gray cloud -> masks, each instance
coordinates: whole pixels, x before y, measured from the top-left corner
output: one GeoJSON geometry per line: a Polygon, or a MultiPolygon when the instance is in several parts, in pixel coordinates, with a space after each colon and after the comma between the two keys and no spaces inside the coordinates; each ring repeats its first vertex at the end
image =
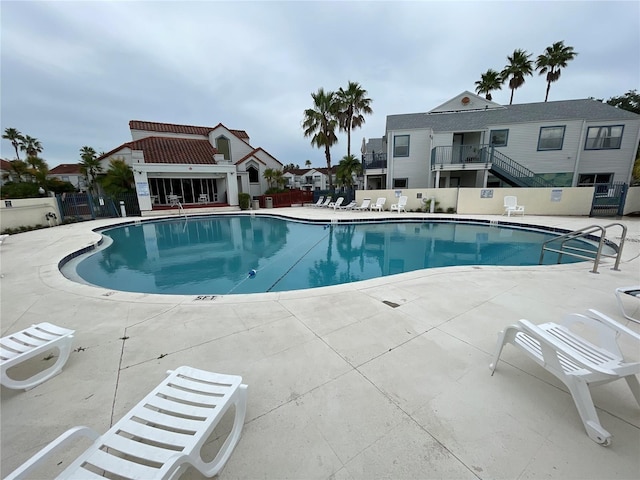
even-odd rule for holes
{"type": "MultiPolygon", "coordinates": [[[[593,97],[606,99],[640,87],[640,4],[636,2],[350,2],[346,1],[306,2],[173,2],[169,1],[109,2],[2,2],[1,129],[12,127],[39,139],[44,147],[43,157],[52,165],[79,161],[78,151],[84,144],[105,152],[129,140],[128,121],[133,119],[210,126],[222,123],[230,128],[247,130],[254,146],[261,146],[283,162],[303,164],[309,158],[317,166],[324,165],[323,151],[311,147],[300,127],[304,110],[312,105],[310,94],[321,87],[332,91],[355,80],[368,90],[374,111],[363,128],[352,133],[357,146],[361,138],[382,136],[387,115],[427,111],[464,90],[474,91],[474,83],[487,68],[501,69],[514,48],[522,48],[537,56],[547,46],[560,39],[580,53],[551,87],[550,100],[593,97]]],[[[545,77],[535,74],[513,95],[516,103],[544,101],[545,77]]],[[[342,134],[340,143],[331,150],[335,163],[346,153],[346,138],[342,134]]],[[[510,92],[506,86],[494,95],[495,102],[508,103],[510,92]]],[[[14,158],[10,142],[2,141],[2,158],[14,158]]]]}

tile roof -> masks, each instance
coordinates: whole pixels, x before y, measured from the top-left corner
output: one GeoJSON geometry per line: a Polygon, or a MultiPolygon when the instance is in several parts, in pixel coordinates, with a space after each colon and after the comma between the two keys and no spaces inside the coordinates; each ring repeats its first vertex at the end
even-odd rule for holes
{"type": "Polygon", "coordinates": [[[219,152],[212,146],[208,140],[191,139],[168,137],[148,137],[127,143],[119,148],[128,147],[134,150],[143,150],[145,163],[186,164],[217,164],[214,160],[214,155],[219,152]]]}
{"type": "Polygon", "coordinates": [[[3,170],[10,170],[11,168],[10,162],[6,160],[2,159],[0,159],[0,169],[3,170]]]}
{"type": "Polygon", "coordinates": [[[80,164],[61,164],[49,170],[49,174],[52,175],[75,174],[81,174],[81,168],[80,164]]]}
{"type": "Polygon", "coordinates": [[[565,121],[575,119],[583,119],[589,121],[610,121],[639,120],[640,116],[634,113],[614,107],[598,101],[589,99],[507,105],[502,109],[449,113],[420,113],[391,115],[387,116],[386,130],[393,130],[431,128],[435,131],[478,130],[493,125],[516,123],[544,121],[565,121]]]}
{"type": "Polygon", "coordinates": [[[220,123],[215,127],[208,127],[184,125],[162,123],[133,120],[130,120],[129,124],[130,130],[135,130],[150,131],[164,133],[189,134],[205,136],[208,136],[211,131],[219,127],[225,128],[239,138],[246,141],[249,137],[245,130],[237,130],[229,129],[220,123]]]}

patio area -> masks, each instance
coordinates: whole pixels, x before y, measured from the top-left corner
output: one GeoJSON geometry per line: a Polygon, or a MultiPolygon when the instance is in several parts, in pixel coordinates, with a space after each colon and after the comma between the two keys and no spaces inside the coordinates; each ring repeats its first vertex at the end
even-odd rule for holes
{"type": "MultiPolygon", "coordinates": [[[[623,319],[613,294],[616,287],[640,284],[640,219],[611,220],[584,217],[504,216],[464,216],[572,230],[593,224],[625,223],[628,230],[619,271],[612,270],[613,260],[605,260],[594,275],[591,262],[541,267],[501,267],[471,266],[430,269],[339,286],[278,293],[224,296],[201,300],[193,296],[150,295],[113,291],[72,282],[59,273],[58,262],[67,255],[99,240],[93,228],[121,222],[116,219],[66,225],[10,236],[0,245],[1,336],[44,321],[76,330],[73,353],[61,374],[28,392],[1,389],[1,473],[4,477],[71,426],[85,425],[103,433],[163,379],[166,371],[182,365],[241,376],[249,388],[247,416],[241,440],[218,478],[223,479],[553,479],[637,479],[640,471],[640,408],[623,380],[591,389],[602,425],[614,435],[611,447],[601,447],[588,438],[571,397],[560,382],[511,346],[507,346],[493,378],[488,370],[499,330],[523,317],[535,323],[559,320],[564,314],[594,308],[639,332],[640,325],[623,319]]],[[[306,206],[257,211],[300,218],[425,217],[415,213],[334,211],[306,206]]],[[[52,478],[88,445],[84,442],[58,456],[41,478],[52,478]]],[[[626,344],[630,357],[640,360],[638,348],[626,344]]],[[[191,468],[181,479],[203,478],[191,468]]],[[[219,442],[215,438],[209,446],[212,451],[219,442]]]]}

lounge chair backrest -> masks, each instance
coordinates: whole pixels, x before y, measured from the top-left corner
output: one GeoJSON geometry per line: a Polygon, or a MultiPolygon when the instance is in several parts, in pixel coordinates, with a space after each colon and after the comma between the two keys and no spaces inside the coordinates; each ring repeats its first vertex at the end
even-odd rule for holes
{"type": "Polygon", "coordinates": [[[504,204],[505,208],[515,208],[517,204],[517,197],[515,196],[505,196],[504,199],[504,204]]]}
{"type": "Polygon", "coordinates": [[[29,390],[53,377],[61,372],[70,355],[73,338],[75,331],[44,322],[30,327],[14,334],[7,335],[0,340],[0,346],[1,384],[8,388],[29,390]],[[40,371],[25,379],[16,379],[9,376],[7,372],[10,368],[52,349],[58,349],[56,359],[51,366],[40,371]]]}
{"type": "Polygon", "coordinates": [[[75,427],[65,432],[6,478],[12,480],[35,477],[34,472],[51,462],[53,454],[58,458],[57,449],[82,436],[89,438],[93,443],[67,467],[59,478],[99,478],[94,472],[104,470],[118,478],[157,479],[177,479],[190,465],[207,478],[213,477],[222,469],[239,440],[246,413],[247,387],[239,376],[224,375],[184,366],[169,372],[167,377],[102,436],[88,427],[75,427]],[[235,405],[235,416],[231,431],[213,460],[201,458],[201,449],[227,410],[235,405]]]}
{"type": "Polygon", "coordinates": [[[640,372],[640,362],[625,359],[617,342],[622,336],[627,343],[633,344],[636,350],[640,347],[640,334],[617,322],[596,310],[589,310],[588,315],[572,314],[565,317],[560,324],[551,322],[538,325],[522,319],[500,332],[493,361],[490,366],[492,376],[505,344],[510,343],[565,384],[572,396],[588,436],[597,443],[607,446],[611,443],[611,435],[600,423],[589,389],[589,384],[598,385],[625,378],[638,404],[640,405],[640,383],[636,377],[640,372]],[[581,332],[592,333],[587,337],[583,337],[572,328],[577,323],[581,332]],[[591,343],[591,339],[596,339],[597,344],[591,343]]]}

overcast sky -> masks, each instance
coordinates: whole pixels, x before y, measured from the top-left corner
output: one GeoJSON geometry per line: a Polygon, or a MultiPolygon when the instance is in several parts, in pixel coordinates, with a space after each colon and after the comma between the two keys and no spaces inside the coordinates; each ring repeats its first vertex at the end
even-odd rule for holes
{"type": "MultiPolygon", "coordinates": [[[[500,71],[515,48],[528,50],[534,60],[549,44],[562,40],[579,54],[551,87],[549,101],[594,97],[607,99],[640,88],[640,3],[636,1],[506,2],[262,1],[258,2],[178,1],[0,1],[1,26],[1,130],[11,127],[40,140],[48,166],[80,162],[79,149],[86,144],[101,153],[131,140],[128,122],[138,120],[213,127],[219,123],[248,132],[253,147],[261,147],[284,163],[326,165],[323,150],[312,148],[301,127],[304,110],[313,106],[310,94],[320,87],[333,91],[353,80],[368,91],[374,113],[366,118],[366,125],[352,133],[352,152],[357,154],[363,137],[382,137],[387,115],[428,111],[465,90],[475,91],[475,83],[489,67],[500,71]]],[[[514,94],[514,104],[544,101],[546,79],[536,73],[514,94]]],[[[346,154],[346,135],[340,134],[340,143],[331,149],[333,165],[346,154]]],[[[506,85],[492,96],[497,103],[508,104],[510,91],[506,85]]],[[[2,139],[1,158],[16,158],[11,143],[2,139]]]]}

